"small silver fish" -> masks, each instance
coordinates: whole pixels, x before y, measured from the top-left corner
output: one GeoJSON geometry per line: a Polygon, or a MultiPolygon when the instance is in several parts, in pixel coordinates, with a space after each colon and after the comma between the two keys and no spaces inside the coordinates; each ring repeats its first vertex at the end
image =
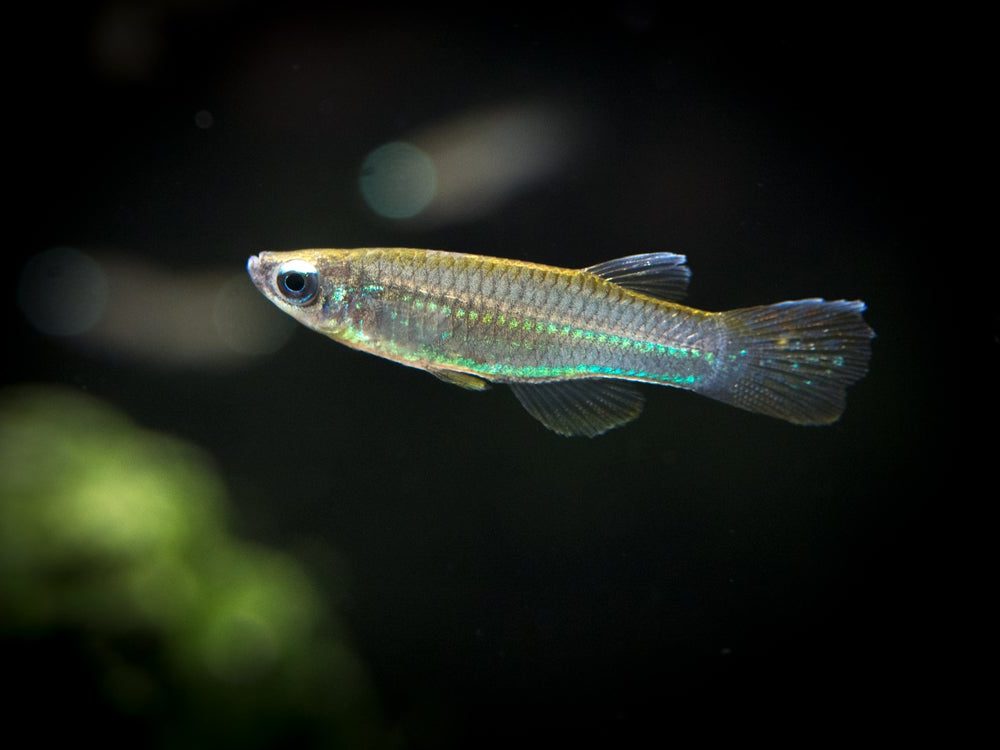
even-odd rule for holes
{"type": "Polygon", "coordinates": [[[634,382],[680,387],[747,410],[802,424],[828,424],[838,419],[845,408],[845,389],[866,375],[873,332],[861,318],[866,305],[859,301],[808,299],[720,312],[708,312],[681,305],[691,275],[684,256],[662,252],[628,256],[578,270],[468,254],[402,248],[360,248],[264,252],[249,258],[247,268],[254,283],[267,298],[301,323],[351,347],[430,372],[442,380],[473,390],[485,390],[490,382],[508,384],[528,412],[557,434],[595,436],[633,420],[642,411],[643,397],[634,382]]]}

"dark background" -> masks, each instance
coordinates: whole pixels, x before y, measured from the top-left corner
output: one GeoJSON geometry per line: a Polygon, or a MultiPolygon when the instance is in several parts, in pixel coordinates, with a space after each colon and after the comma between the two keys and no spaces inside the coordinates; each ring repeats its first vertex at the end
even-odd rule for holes
{"type": "Polygon", "coordinates": [[[35,332],[8,297],[15,350],[5,381],[63,383],[109,400],[145,426],[187,438],[210,451],[230,488],[240,535],[293,553],[323,585],[332,554],[347,592],[330,596],[372,674],[385,721],[409,746],[477,746],[502,737],[582,739],[594,732],[651,732],[665,741],[676,732],[894,736],[935,727],[949,605],[934,496],[927,491],[950,466],[940,439],[946,420],[931,341],[945,328],[931,303],[941,284],[922,260],[933,247],[932,205],[942,164],[943,42],[931,24],[867,18],[745,18],[704,25],[678,24],[669,10],[641,4],[604,4],[545,17],[522,5],[464,18],[424,11],[331,11],[306,3],[142,4],[103,42],[110,5],[92,4],[26,20],[9,121],[17,130],[15,284],[21,259],[54,246],[115,249],[179,272],[241,268],[251,251],[297,247],[412,246],[466,251],[579,267],[645,249],[685,252],[695,274],[688,303],[712,310],[811,296],[864,299],[876,337],[869,377],[851,389],[844,419],[829,428],[799,428],[668,389],[649,389],[641,420],[596,440],[559,438],[530,419],[504,388],[476,396],[422,374],[349,351],[301,329],[279,353],[220,368],[157,365],[79,348],[35,332]],[[379,219],[357,191],[360,162],[373,148],[476,108],[522,100],[558,102],[577,113],[588,135],[565,167],[476,218],[435,224],[379,219]],[[194,123],[202,109],[213,115],[210,129],[194,123]]]}

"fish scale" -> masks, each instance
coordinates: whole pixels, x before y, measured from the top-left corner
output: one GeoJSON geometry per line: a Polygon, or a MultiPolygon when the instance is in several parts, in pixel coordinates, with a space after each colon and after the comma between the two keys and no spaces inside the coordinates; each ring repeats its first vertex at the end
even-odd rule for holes
{"type": "Polygon", "coordinates": [[[678,304],[690,276],[684,257],[667,253],[640,254],[577,270],[476,255],[398,248],[364,248],[351,250],[308,250],[254,255],[247,264],[253,280],[267,297],[302,323],[349,346],[430,372],[445,381],[480,391],[490,382],[509,384],[526,409],[554,431],[571,435],[595,435],[635,418],[642,407],[642,396],[629,381],[680,387],[752,411],[803,424],[826,424],[838,418],[844,407],[846,388],[866,373],[873,333],[862,320],[863,303],[812,299],[713,313],[678,304]]]}
{"type": "Polygon", "coordinates": [[[362,253],[356,262],[358,278],[375,279],[380,290],[361,302],[378,310],[374,320],[361,327],[373,351],[418,367],[440,365],[499,381],[542,381],[557,377],[588,377],[598,374],[616,374],[629,379],[690,387],[711,374],[712,358],[681,357],[675,353],[696,346],[711,354],[722,342],[717,326],[705,325],[705,313],[634,293],[594,275],[515,262],[443,253],[398,250],[362,253]],[[657,322],[662,331],[657,335],[636,323],[636,318],[657,322]],[[679,325],[688,317],[690,326],[679,325]]]}

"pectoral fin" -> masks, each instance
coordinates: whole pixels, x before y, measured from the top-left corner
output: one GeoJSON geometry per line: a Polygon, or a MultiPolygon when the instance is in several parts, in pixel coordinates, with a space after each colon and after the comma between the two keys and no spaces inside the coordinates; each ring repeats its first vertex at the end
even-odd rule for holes
{"type": "Polygon", "coordinates": [[[426,370],[444,382],[450,383],[469,390],[479,391],[483,391],[490,388],[490,383],[483,379],[473,375],[461,372],[452,371],[438,368],[428,367],[426,370]]]}
{"type": "Polygon", "coordinates": [[[537,384],[515,383],[510,384],[515,395],[526,410],[548,428],[561,435],[595,437],[613,428],[621,426],[636,418],[642,411],[644,400],[642,393],[632,384],[618,380],[602,379],[582,379],[537,384]]]}

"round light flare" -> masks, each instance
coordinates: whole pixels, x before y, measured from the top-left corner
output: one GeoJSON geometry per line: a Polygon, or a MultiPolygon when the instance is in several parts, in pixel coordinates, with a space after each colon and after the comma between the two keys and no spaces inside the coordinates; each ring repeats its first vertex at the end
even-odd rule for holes
{"type": "Polygon", "coordinates": [[[74,248],[58,247],[41,252],[29,259],[21,271],[17,292],[18,303],[29,322],[41,333],[54,336],[76,336],[91,330],[103,317],[108,300],[108,281],[102,267],[89,256],[74,248]]]}
{"type": "Polygon", "coordinates": [[[370,152],[363,161],[359,181],[361,192],[367,204],[376,214],[389,219],[408,219],[416,216],[426,209],[437,193],[437,170],[431,157],[424,151],[411,143],[397,141],[387,143],[370,152]]]}
{"type": "Polygon", "coordinates": [[[214,116],[207,110],[199,110],[194,116],[195,125],[200,129],[208,129],[212,127],[214,123],[214,116]]]}

